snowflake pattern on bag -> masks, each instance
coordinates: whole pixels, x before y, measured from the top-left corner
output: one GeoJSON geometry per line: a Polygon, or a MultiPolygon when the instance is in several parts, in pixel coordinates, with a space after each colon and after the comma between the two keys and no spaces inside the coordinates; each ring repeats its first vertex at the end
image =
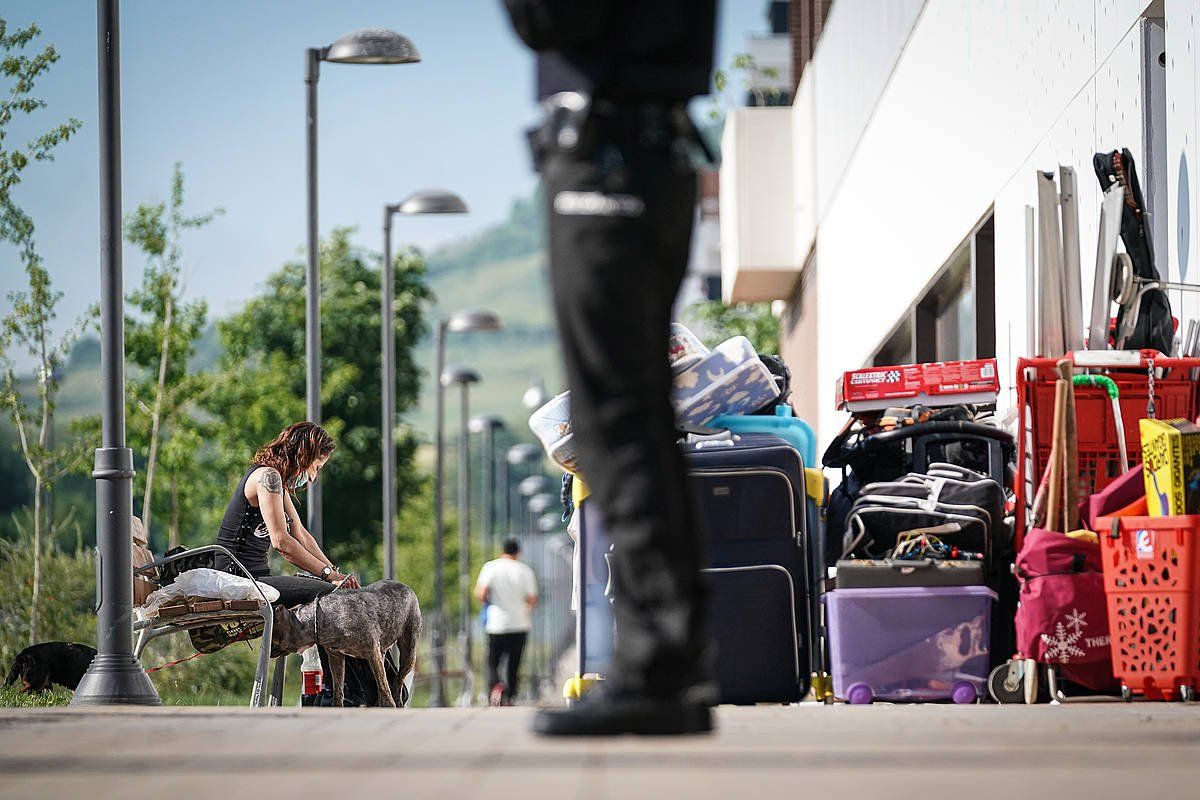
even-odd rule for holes
{"type": "Polygon", "coordinates": [[[1047,662],[1070,663],[1071,657],[1082,658],[1087,655],[1077,644],[1083,633],[1083,629],[1087,627],[1086,612],[1081,612],[1077,609],[1073,609],[1066,617],[1066,624],[1059,620],[1055,627],[1055,632],[1053,636],[1044,633],[1040,635],[1040,640],[1045,646],[1042,659],[1047,662]]]}

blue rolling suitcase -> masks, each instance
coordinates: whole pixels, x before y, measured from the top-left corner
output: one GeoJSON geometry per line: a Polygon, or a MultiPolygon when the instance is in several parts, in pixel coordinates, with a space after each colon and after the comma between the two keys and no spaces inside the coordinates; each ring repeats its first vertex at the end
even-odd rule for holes
{"type": "Polygon", "coordinates": [[[802,457],[789,443],[771,434],[746,434],[729,439],[704,439],[684,445],[689,481],[708,532],[709,631],[716,645],[716,676],[723,703],[798,702],[808,692],[809,676],[814,667],[810,632],[813,628],[805,473],[802,457]]]}

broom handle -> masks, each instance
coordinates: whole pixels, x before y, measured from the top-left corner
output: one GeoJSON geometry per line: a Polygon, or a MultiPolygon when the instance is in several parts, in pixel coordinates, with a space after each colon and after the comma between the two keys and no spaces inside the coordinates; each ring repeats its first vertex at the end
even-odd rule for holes
{"type": "Polygon", "coordinates": [[[1049,477],[1047,489],[1047,509],[1045,526],[1047,530],[1060,531],[1062,519],[1061,510],[1063,500],[1062,481],[1063,464],[1061,440],[1065,407],[1065,384],[1060,380],[1056,383],[1056,387],[1050,459],[1048,469],[1049,477]]]}
{"type": "Polygon", "coordinates": [[[1077,423],[1072,362],[1067,359],[1061,359],[1057,365],[1060,376],[1065,386],[1064,400],[1063,451],[1063,465],[1064,513],[1063,532],[1069,532],[1079,529],[1079,506],[1080,484],[1079,476],[1077,423]]]}

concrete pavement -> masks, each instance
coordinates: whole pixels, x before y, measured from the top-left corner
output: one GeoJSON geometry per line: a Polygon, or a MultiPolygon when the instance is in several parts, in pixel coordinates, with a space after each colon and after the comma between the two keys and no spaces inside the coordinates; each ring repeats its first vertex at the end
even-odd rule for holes
{"type": "Polygon", "coordinates": [[[276,798],[568,798],[723,798],[953,798],[960,800],[1031,798],[1200,798],[1200,705],[1135,703],[1062,706],[818,706],[720,708],[718,734],[697,738],[546,741],[527,733],[531,709],[310,709],[234,710],[207,708],[0,711],[0,797],[85,799],[276,798]]]}

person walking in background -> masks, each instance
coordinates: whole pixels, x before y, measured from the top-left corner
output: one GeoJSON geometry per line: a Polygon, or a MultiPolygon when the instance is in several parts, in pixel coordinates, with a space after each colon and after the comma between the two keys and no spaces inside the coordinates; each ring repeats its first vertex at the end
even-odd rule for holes
{"type": "Polygon", "coordinates": [[[531,613],[538,601],[537,580],[532,568],[519,560],[520,547],[517,539],[509,538],[504,543],[502,556],[484,564],[476,582],[476,596],[485,606],[485,632],[488,638],[487,673],[491,705],[510,705],[517,693],[520,663],[532,623],[531,613]],[[504,681],[500,677],[500,663],[506,661],[504,681]]]}
{"type": "Polygon", "coordinates": [[[550,280],[572,405],[572,421],[581,469],[613,540],[612,577],[617,645],[604,693],[589,693],[575,709],[542,709],[535,718],[534,731],[545,735],[684,734],[709,731],[716,692],[707,670],[702,563],[703,540],[688,492],[669,396],[672,380],[667,358],[672,305],[687,267],[697,187],[691,155],[703,145],[685,110],[689,99],[710,91],[717,0],[504,0],[517,35],[537,54],[538,96],[547,117],[531,136],[535,163],[542,176],[549,235],[550,280]]]}

